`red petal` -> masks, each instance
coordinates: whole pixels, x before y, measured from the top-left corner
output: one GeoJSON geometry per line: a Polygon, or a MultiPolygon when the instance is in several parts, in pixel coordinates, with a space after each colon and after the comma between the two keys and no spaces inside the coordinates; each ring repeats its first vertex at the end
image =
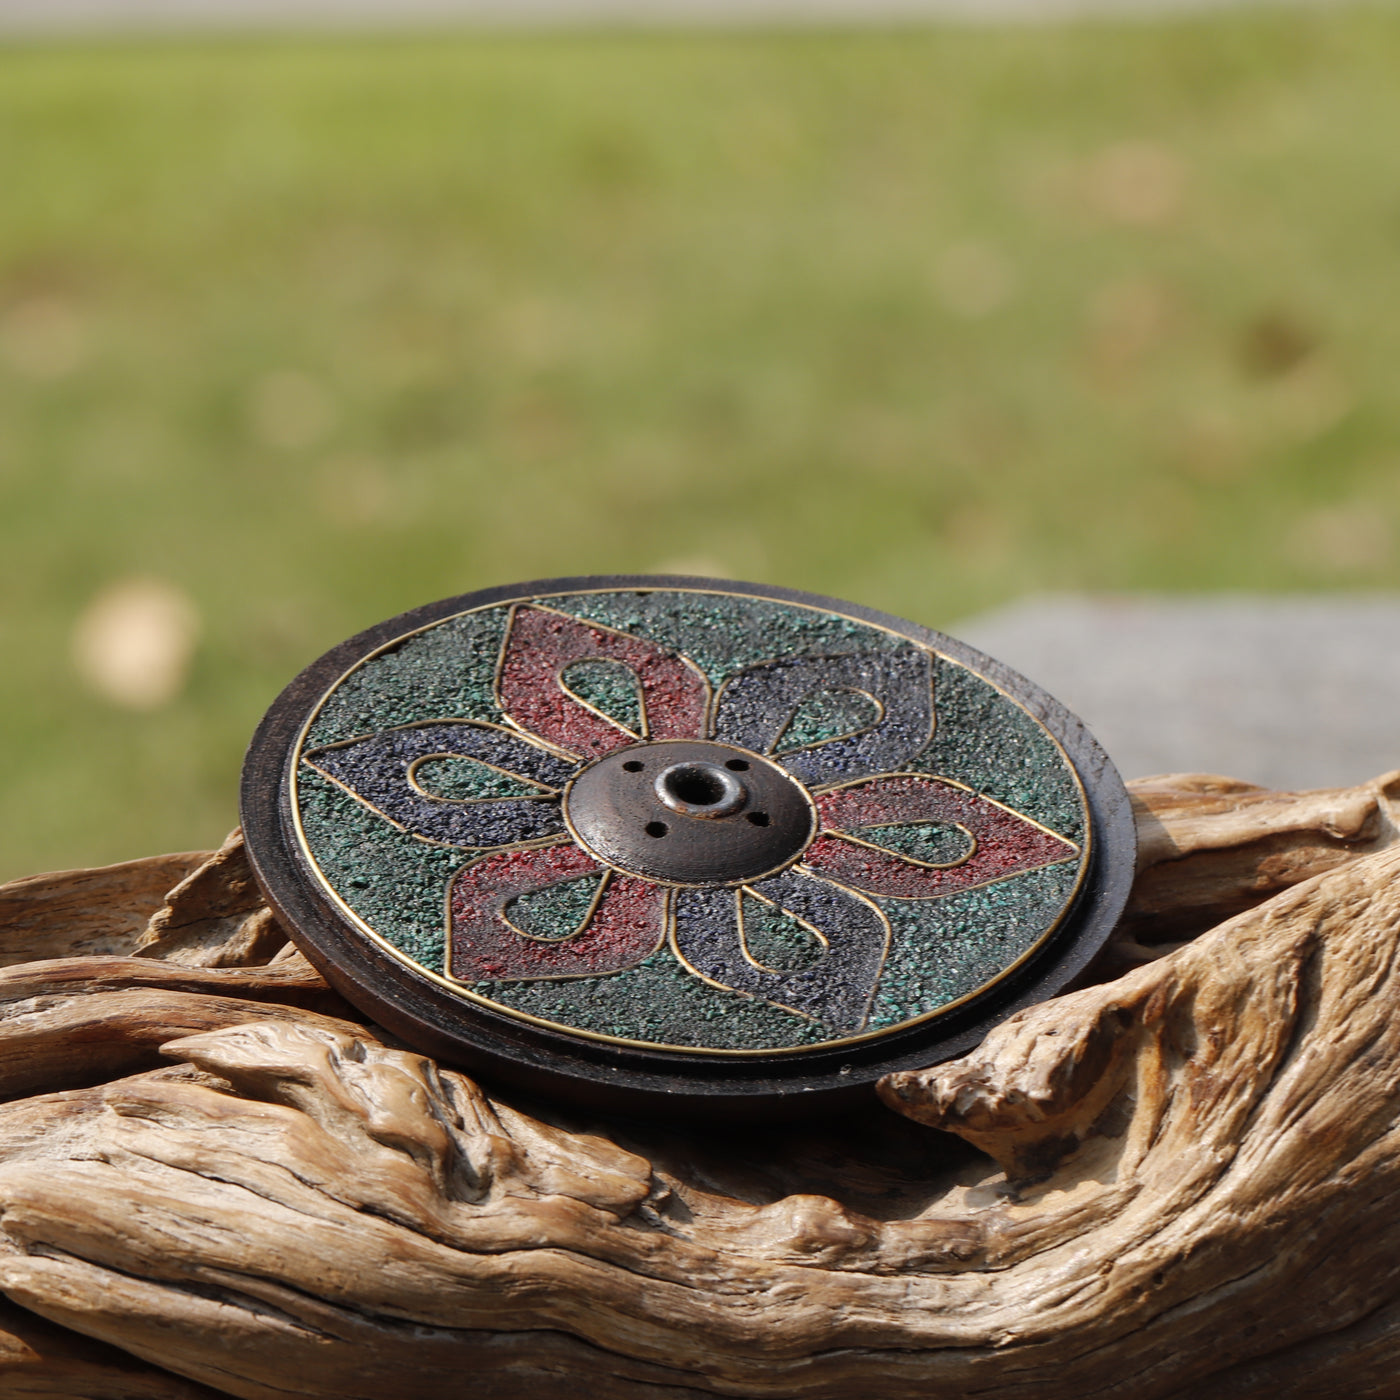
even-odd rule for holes
{"type": "Polygon", "coordinates": [[[814,796],[824,827],[803,858],[806,866],[869,894],[905,898],[932,898],[1075,857],[1080,848],[994,801],[946,780],[918,775],[895,775],[853,784],[814,796]],[[913,863],[892,852],[846,838],[840,831],[891,824],[925,822],[956,824],[971,832],[976,844],[971,856],[959,864],[938,868],[913,863]]]}
{"type": "Polygon", "coordinates": [[[540,607],[525,605],[516,608],[504,649],[498,682],[500,704],[518,725],[564,751],[587,758],[598,758],[641,737],[671,739],[704,737],[709,695],[707,681],[692,665],[658,645],[540,607]],[[561,673],[570,666],[584,660],[615,660],[634,670],[642,692],[645,736],[640,736],[583,705],[564,686],[561,673]]]}
{"type": "Polygon", "coordinates": [[[601,975],[635,966],[658,947],[665,932],[666,890],[649,882],[616,873],[604,874],[605,888],[590,918],[579,932],[558,940],[525,937],[506,921],[504,907],[518,896],[598,871],[600,865],[571,843],[502,853],[480,860],[458,872],[449,891],[450,975],[462,981],[548,978],[601,975]]]}

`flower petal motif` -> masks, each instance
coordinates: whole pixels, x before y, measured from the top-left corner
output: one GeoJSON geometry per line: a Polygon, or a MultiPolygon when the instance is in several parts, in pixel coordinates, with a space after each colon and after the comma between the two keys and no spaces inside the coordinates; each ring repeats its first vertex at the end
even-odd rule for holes
{"type": "Polygon", "coordinates": [[[520,733],[482,720],[445,719],[403,726],[309,751],[303,761],[393,824],[426,841],[489,852],[458,870],[447,889],[448,973],[463,982],[597,977],[635,967],[669,939],[680,963],[702,980],[818,1021],[834,1037],[864,1030],[891,940],[890,921],[870,896],[928,900],[1079,856],[1079,847],[1004,806],[950,780],[898,770],[924,750],[934,730],[932,660],[921,648],[785,658],[751,666],[728,681],[719,694],[714,727],[717,740],[769,756],[811,790],[821,826],[797,865],[749,885],[674,889],[604,866],[568,838],[561,793],[584,763],[641,740],[702,739],[708,732],[710,686],[697,666],[652,642],[534,604],[520,604],[511,613],[497,673],[498,702],[520,733]],[[812,966],[787,972],[760,964],[745,942],[744,899],[758,897],[804,925],[824,947],[812,966]],[[800,708],[814,695],[855,691],[873,702],[877,717],[866,728],[773,755],[800,708]],[[512,901],[588,875],[600,875],[597,893],[576,929],[559,938],[538,937],[510,921],[512,901]],[[539,789],[533,795],[455,799],[426,793],[414,779],[420,763],[446,757],[470,758],[539,789]],[[617,663],[633,671],[642,702],[639,733],[584,702],[565,683],[569,667],[591,660],[617,663]],[[944,865],[910,858],[859,835],[866,828],[927,823],[958,826],[971,840],[966,855],[944,865]]]}
{"type": "Polygon", "coordinates": [[[705,736],[710,687],[701,672],[684,658],[651,642],[534,605],[521,605],[514,609],[496,683],[501,706],[517,725],[559,749],[592,760],[640,739],[697,739],[705,736]],[[642,695],[642,734],[636,733],[579,700],[564,684],[563,672],[576,662],[614,660],[634,670],[642,695]]]}
{"type": "Polygon", "coordinates": [[[508,730],[479,721],[443,720],[393,728],[369,736],[312,750],[304,758],[310,767],[344,788],[391,823],[423,839],[448,845],[487,848],[562,834],[567,830],[559,804],[559,792],[579,766],[508,730]],[[469,757],[541,788],[539,795],[500,798],[452,799],[425,794],[412,779],[419,763],[437,757],[469,757]]]}
{"type": "Polygon", "coordinates": [[[1080,848],[999,803],[948,780],[915,774],[893,774],[851,784],[814,796],[823,828],[804,856],[807,867],[872,895],[925,900],[1078,857],[1080,848]],[[942,823],[960,826],[972,837],[973,848],[962,860],[940,867],[913,860],[850,835],[861,828],[894,824],[942,823]]]}
{"type": "Polygon", "coordinates": [[[749,891],[792,915],[816,932],[826,946],[825,955],[814,966],[788,974],[763,967],[751,957],[743,938],[741,891],[724,888],[683,889],[675,892],[673,943],[681,962],[699,976],[726,989],[745,993],[819,1021],[835,1035],[863,1029],[890,940],[890,925],[878,907],[850,891],[795,868],[755,884],[749,891]]]}
{"type": "Polygon", "coordinates": [[[604,872],[601,891],[580,928],[559,939],[533,937],[511,924],[506,911],[511,899],[599,871],[600,865],[573,843],[489,855],[463,869],[452,879],[448,900],[450,930],[449,973],[461,981],[516,979],[532,980],[598,976],[635,966],[658,948],[665,934],[667,890],[651,882],[612,871],[604,872]]]}
{"type": "Polygon", "coordinates": [[[715,729],[717,740],[770,755],[803,702],[813,695],[840,690],[856,691],[871,697],[880,711],[875,723],[858,733],[842,735],[774,757],[792,776],[810,787],[898,769],[915,757],[929,742],[933,727],[931,658],[923,650],[905,648],[889,652],[865,652],[834,656],[805,656],[772,661],[745,669],[726,683],[719,697],[715,729]]]}

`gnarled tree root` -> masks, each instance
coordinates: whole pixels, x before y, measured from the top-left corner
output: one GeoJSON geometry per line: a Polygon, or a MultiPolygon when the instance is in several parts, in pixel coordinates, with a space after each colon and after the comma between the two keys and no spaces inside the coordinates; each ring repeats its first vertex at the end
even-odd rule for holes
{"type": "Polygon", "coordinates": [[[1017,1014],[960,1061],[887,1078],[867,1119],[797,1134],[578,1120],[493,1097],[464,1074],[397,1047],[340,1005],[237,887],[242,856],[235,840],[201,873],[187,857],[168,903],[135,918],[138,880],[107,879],[109,912],[45,921],[38,903],[62,904],[61,883],[0,889],[23,916],[14,949],[43,957],[0,973],[0,1040],[10,1035],[9,1103],[0,1108],[0,1285],[12,1306],[0,1319],[0,1393],[85,1396],[404,1397],[806,1397],[835,1400],[974,1395],[1004,1400],[1400,1396],[1400,978],[1400,863],[1387,779],[1345,793],[1285,795],[1198,777],[1137,784],[1144,853],[1124,960],[1143,966],[1017,1014]],[[64,958],[61,923],[71,918],[93,953],[64,958]],[[1158,957],[1213,912],[1235,916],[1158,957]]]}

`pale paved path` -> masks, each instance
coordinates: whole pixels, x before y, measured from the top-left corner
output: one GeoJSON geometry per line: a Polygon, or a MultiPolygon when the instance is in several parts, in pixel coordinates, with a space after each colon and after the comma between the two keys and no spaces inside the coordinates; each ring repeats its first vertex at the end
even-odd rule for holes
{"type": "Polygon", "coordinates": [[[1071,597],[1031,599],[948,629],[1032,678],[1085,719],[1126,777],[1171,771],[1211,771],[1283,788],[1349,784],[1400,766],[1400,597],[1236,597],[1103,599],[1071,597]]]}
{"type": "MultiPolygon", "coordinates": [[[[50,32],[136,29],[344,27],[348,25],[386,27],[451,22],[520,25],[586,24],[611,22],[669,24],[882,23],[950,17],[973,21],[1042,20],[1081,14],[1145,14],[1266,3],[1270,0],[0,0],[0,32],[50,32]]],[[[1344,0],[1297,0],[1317,8],[1344,0]]]]}

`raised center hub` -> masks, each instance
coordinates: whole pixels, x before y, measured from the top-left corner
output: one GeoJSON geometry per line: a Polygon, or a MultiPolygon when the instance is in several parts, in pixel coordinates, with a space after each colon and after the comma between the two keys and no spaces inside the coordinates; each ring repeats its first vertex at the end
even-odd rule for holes
{"type": "Polygon", "coordinates": [[[570,828],[584,847],[612,866],[652,879],[683,885],[737,884],[763,877],[786,866],[804,850],[815,832],[816,812],[804,789],[775,763],[755,753],[719,743],[696,741],[666,741],[627,747],[604,757],[579,774],[566,791],[563,808],[570,828]]]}

